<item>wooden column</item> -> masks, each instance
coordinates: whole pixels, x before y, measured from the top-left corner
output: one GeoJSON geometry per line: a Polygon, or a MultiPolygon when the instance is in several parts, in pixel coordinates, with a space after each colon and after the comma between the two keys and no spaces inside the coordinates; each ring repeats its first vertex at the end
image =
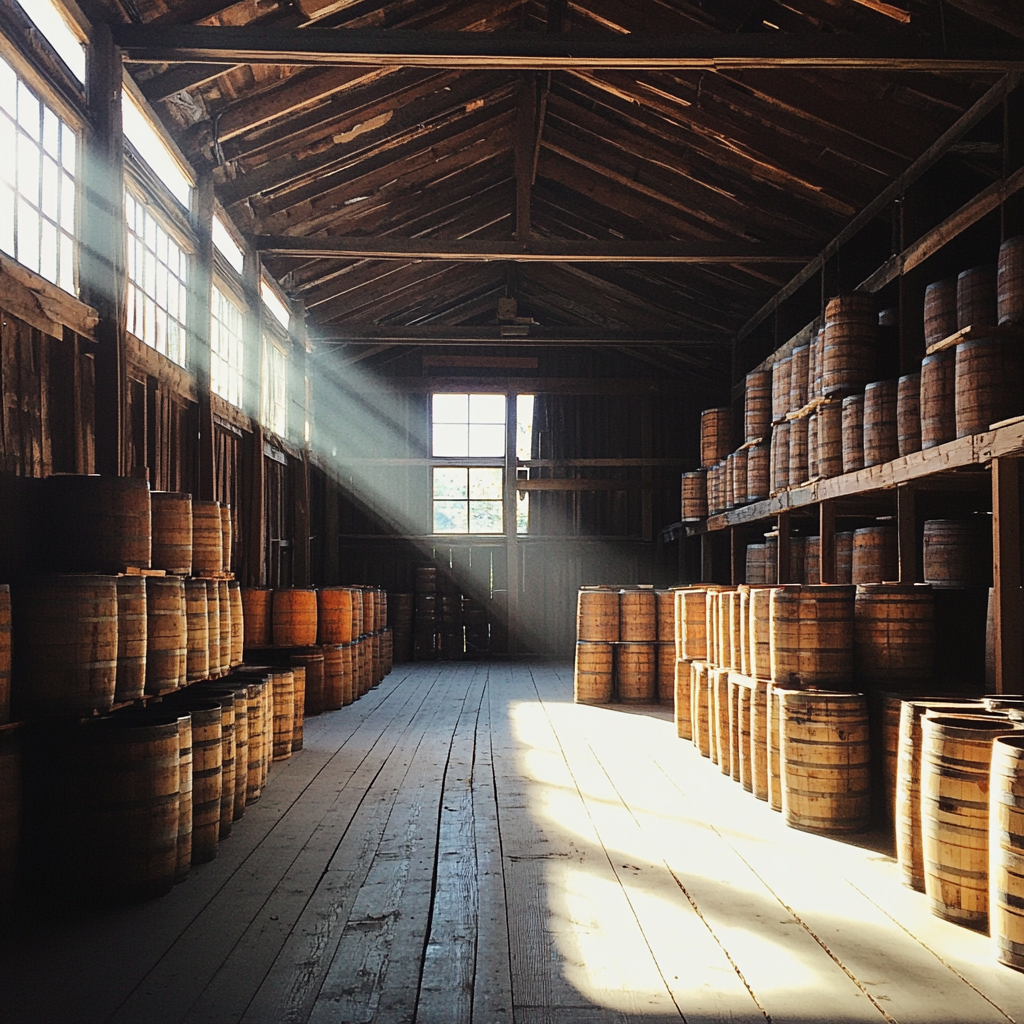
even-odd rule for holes
{"type": "Polygon", "coordinates": [[[820,582],[824,584],[835,584],[837,576],[836,567],[835,527],[836,519],[834,502],[826,500],[821,502],[819,506],[819,548],[820,582]]]}
{"type": "Polygon", "coordinates": [[[211,354],[210,345],[211,311],[211,293],[213,281],[213,254],[212,227],[214,211],[214,185],[212,175],[204,172],[197,182],[192,195],[191,222],[197,238],[198,250],[191,260],[189,306],[187,320],[188,342],[188,366],[196,378],[199,401],[198,476],[198,499],[215,500],[214,426],[210,395],[211,387],[211,354]]]}
{"type": "Polygon", "coordinates": [[[1024,628],[1021,593],[1020,504],[1020,458],[999,458],[992,461],[993,556],[995,651],[995,684],[997,693],[1019,693],[1024,691],[1022,684],[1022,632],[1024,628]]]}
{"type": "Polygon", "coordinates": [[[781,512],[777,518],[778,540],[778,573],[776,582],[780,584],[795,582],[790,579],[790,518],[788,512],[781,512]]]}
{"type": "Polygon", "coordinates": [[[507,652],[512,655],[518,652],[518,605],[520,585],[519,556],[516,509],[516,472],[517,396],[513,391],[506,395],[506,443],[504,485],[504,520],[506,547],[507,580],[506,584],[507,652]]]}
{"type": "Polygon", "coordinates": [[[536,74],[532,72],[522,72],[519,87],[517,112],[515,125],[514,154],[516,185],[516,220],[515,237],[520,240],[527,240],[532,236],[531,219],[531,200],[533,169],[533,158],[536,122],[537,88],[536,74]]]}
{"type": "Polygon", "coordinates": [[[901,584],[920,583],[918,568],[916,514],[916,493],[912,486],[902,485],[897,488],[898,580],[901,584]]]}
{"type": "Polygon", "coordinates": [[[122,59],[108,24],[96,23],[87,53],[87,88],[91,130],[85,132],[82,192],[82,239],[78,255],[83,300],[96,308],[99,314],[95,363],[95,410],[96,470],[103,475],[127,474],[125,439],[127,379],[126,368],[126,243],[124,217],[124,140],[122,128],[122,59]]]}

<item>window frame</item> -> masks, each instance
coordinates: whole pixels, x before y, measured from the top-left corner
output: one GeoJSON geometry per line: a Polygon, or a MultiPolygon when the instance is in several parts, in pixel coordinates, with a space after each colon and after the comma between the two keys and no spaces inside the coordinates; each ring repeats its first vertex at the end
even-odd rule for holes
{"type": "Polygon", "coordinates": [[[244,410],[246,402],[246,366],[249,359],[246,342],[246,328],[247,320],[251,315],[251,309],[237,284],[215,268],[212,276],[209,302],[210,320],[208,327],[208,335],[210,362],[210,376],[209,385],[211,393],[236,409],[244,410]],[[214,361],[218,360],[230,366],[230,362],[215,350],[214,330],[215,312],[214,291],[220,293],[239,313],[238,351],[240,355],[240,365],[237,370],[237,382],[238,394],[238,402],[216,390],[214,382],[214,361]]]}
{"type": "Polygon", "coordinates": [[[260,391],[259,420],[263,427],[283,440],[287,440],[290,423],[289,409],[291,394],[290,380],[291,354],[291,340],[289,335],[280,329],[279,322],[273,317],[262,316],[261,320],[260,355],[260,391]],[[282,409],[284,417],[284,431],[277,431],[276,424],[267,421],[265,403],[268,399],[265,390],[271,380],[266,372],[267,362],[266,358],[271,348],[275,349],[282,359],[285,371],[282,409]]]}

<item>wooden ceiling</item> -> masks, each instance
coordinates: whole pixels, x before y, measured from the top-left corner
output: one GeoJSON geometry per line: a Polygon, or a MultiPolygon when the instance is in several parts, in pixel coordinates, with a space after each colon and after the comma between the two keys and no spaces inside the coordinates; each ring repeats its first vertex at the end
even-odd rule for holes
{"type": "MultiPolygon", "coordinates": [[[[142,61],[128,46],[131,73],[196,169],[212,169],[219,198],[241,230],[328,249],[337,240],[393,241],[396,256],[266,252],[266,265],[293,297],[304,300],[312,333],[399,341],[496,332],[498,298],[515,296],[519,315],[538,321],[531,331],[576,338],[654,340],[665,366],[682,368],[727,354],[735,334],[785,283],[999,79],[998,70],[921,71],[869,68],[696,66],[691,69],[574,67],[566,70],[454,67],[167,62],[164,52],[142,61]],[[597,261],[423,258],[450,254],[442,243],[500,254],[531,243],[557,257],[561,240],[583,252],[629,252],[625,242],[660,243],[679,260],[597,261]]],[[[257,26],[270,45],[299,28],[554,36],[572,40],[616,40],[637,32],[660,37],[768,42],[797,33],[802,41],[862,40],[881,48],[1022,45],[1024,16],[1016,0],[670,0],[394,0],[93,0],[103,18],[121,24],[173,26],[257,26]]]]}

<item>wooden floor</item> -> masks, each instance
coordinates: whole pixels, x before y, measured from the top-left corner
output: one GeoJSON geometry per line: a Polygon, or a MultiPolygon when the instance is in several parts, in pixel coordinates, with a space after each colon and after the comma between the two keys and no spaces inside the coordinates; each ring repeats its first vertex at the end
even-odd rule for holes
{"type": "Polygon", "coordinates": [[[931,917],[923,897],[900,886],[889,855],[793,831],[676,736],[666,708],[586,708],[571,704],[571,669],[565,665],[467,664],[401,666],[357,705],[307,722],[305,750],[273,769],[268,789],[221,847],[220,854],[162,900],[74,921],[31,920],[7,927],[0,971],[0,1021],[88,1024],[359,1022],[574,1024],[617,1021],[862,1022],[1024,1022],[1024,976],[995,965],[988,939],[931,917]]]}

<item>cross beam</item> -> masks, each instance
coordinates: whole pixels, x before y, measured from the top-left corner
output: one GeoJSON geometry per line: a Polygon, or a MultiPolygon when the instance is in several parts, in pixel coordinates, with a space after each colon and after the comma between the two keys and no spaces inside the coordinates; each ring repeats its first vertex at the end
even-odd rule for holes
{"type": "Polygon", "coordinates": [[[682,349],[723,347],[731,344],[731,335],[708,333],[701,337],[687,337],[683,330],[634,332],[593,329],[572,329],[527,325],[528,334],[502,334],[500,326],[451,327],[428,325],[417,327],[378,325],[348,325],[344,324],[316,326],[311,324],[308,329],[310,340],[319,345],[396,345],[493,346],[513,345],[517,348],[524,346],[635,346],[658,345],[682,349]]]}

